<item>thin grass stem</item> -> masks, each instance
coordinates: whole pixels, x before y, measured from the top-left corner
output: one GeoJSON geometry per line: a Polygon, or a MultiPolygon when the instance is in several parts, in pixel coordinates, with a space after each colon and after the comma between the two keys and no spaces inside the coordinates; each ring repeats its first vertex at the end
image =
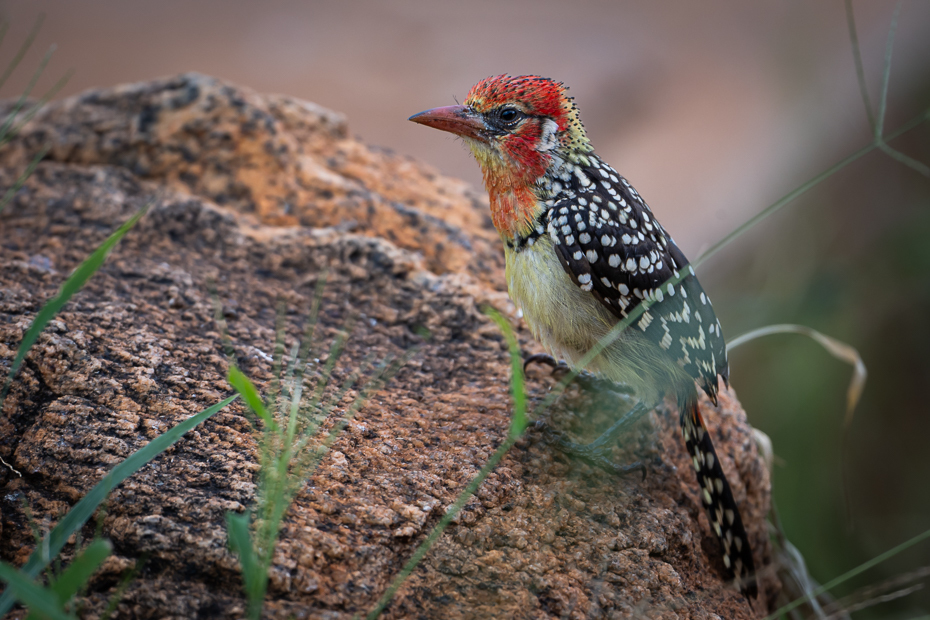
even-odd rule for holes
{"type": "Polygon", "coordinates": [[[911,168],[926,177],[930,177],[930,167],[908,156],[903,153],[892,148],[884,141],[883,141],[878,144],[879,149],[897,161],[911,168]]]}
{"type": "Polygon", "coordinates": [[[865,562],[816,589],[804,597],[798,599],[784,606],[768,616],[763,620],[775,620],[784,614],[796,608],[815,597],[877,565],[922,542],[930,537],[930,530],[926,530],[920,534],[865,562]]]}
{"type": "Polygon", "coordinates": [[[3,124],[0,128],[0,145],[5,144],[12,136],[12,132],[9,131],[15,120],[21,108],[23,107],[36,83],[50,60],[56,48],[53,44],[43,57],[38,67],[3,124]]]}
{"type": "Polygon", "coordinates": [[[443,533],[448,526],[503,457],[516,442],[519,436],[509,435],[507,439],[502,443],[479,472],[469,483],[460,495],[430,532],[426,539],[420,544],[372,609],[366,616],[366,620],[373,620],[379,616],[412,572],[443,533]]]}
{"type": "Polygon", "coordinates": [[[894,10],[890,27],[886,43],[885,58],[885,62],[883,72],[881,93],[878,113],[874,130],[874,135],[876,143],[881,143],[883,139],[883,132],[885,117],[887,109],[887,97],[890,79],[892,54],[898,19],[901,7],[901,3],[899,0],[894,10]]]}
{"type": "Polygon", "coordinates": [[[32,29],[24,41],[19,50],[10,62],[2,75],[0,75],[0,88],[3,87],[30,48],[43,24],[45,17],[44,13],[40,13],[32,29]]]}
{"type": "Polygon", "coordinates": [[[521,436],[527,425],[525,410],[526,395],[524,389],[524,380],[519,346],[509,324],[499,312],[492,308],[483,310],[499,325],[507,340],[513,373],[511,379],[511,385],[515,403],[515,414],[512,419],[507,438],[499,447],[446,512],[424,541],[420,544],[370,612],[366,615],[367,620],[377,618],[422,559],[490,473],[521,436]]]}
{"type": "Polygon", "coordinates": [[[275,329],[275,345],[272,352],[272,378],[266,402],[272,411],[276,411],[281,388],[282,387],[281,376],[281,368],[284,363],[285,341],[285,331],[286,307],[283,301],[279,301],[276,312],[275,329]]]}
{"type": "Polygon", "coordinates": [[[9,29],[10,22],[5,21],[0,24],[0,44],[1,46],[9,29]]]}
{"type": "Polygon", "coordinates": [[[328,385],[334,368],[343,351],[354,322],[355,316],[349,316],[344,323],[342,328],[337,334],[332,344],[312,397],[308,406],[309,411],[313,411],[317,409],[322,399],[323,394],[328,385]]]}
{"type": "MultiPolygon", "coordinates": [[[[29,122],[48,102],[53,97],[63,88],[74,74],[74,69],[69,69],[62,78],[61,78],[29,109],[0,141],[0,146],[5,144],[18,134],[25,124],[29,122]]],[[[11,115],[8,120],[13,119],[11,115]]]]}
{"type": "Polygon", "coordinates": [[[859,87],[870,129],[874,134],[876,127],[876,122],[867,88],[855,21],[852,0],[845,0],[845,7],[849,32],[859,87]]]}
{"type": "Polygon", "coordinates": [[[38,153],[29,164],[26,169],[17,179],[14,183],[5,193],[0,201],[0,214],[32,174],[40,162],[47,154],[51,147],[47,146],[38,153]]]}
{"type": "MultiPolygon", "coordinates": [[[[767,207],[718,241],[691,263],[697,268],[725,247],[736,238],[819,184],[878,147],[874,142],[860,149],[798,187],[767,207]]],[[[924,122],[930,117],[930,108],[911,119],[886,138],[889,141],[903,134],[924,122]]]]}

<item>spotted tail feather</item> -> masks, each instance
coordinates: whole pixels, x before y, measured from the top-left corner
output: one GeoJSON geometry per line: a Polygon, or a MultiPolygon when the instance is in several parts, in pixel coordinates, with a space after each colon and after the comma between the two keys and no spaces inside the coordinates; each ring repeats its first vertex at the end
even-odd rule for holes
{"type": "Polygon", "coordinates": [[[753,556],[746,532],[729,484],[722,469],[710,436],[697,404],[696,390],[694,395],[687,398],[681,411],[681,423],[683,436],[701,488],[702,500],[707,511],[712,528],[720,541],[725,565],[739,586],[742,593],[752,600],[757,594],[753,556]]]}

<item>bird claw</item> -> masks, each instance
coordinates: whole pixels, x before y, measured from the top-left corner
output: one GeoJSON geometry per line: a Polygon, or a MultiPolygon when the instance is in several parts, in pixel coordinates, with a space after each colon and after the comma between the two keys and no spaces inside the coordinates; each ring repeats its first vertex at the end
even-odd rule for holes
{"type": "Polygon", "coordinates": [[[608,454],[608,448],[595,442],[588,444],[583,444],[572,442],[566,439],[562,433],[552,429],[545,420],[537,420],[534,424],[534,429],[543,434],[545,443],[551,445],[555,445],[558,450],[569,456],[575,457],[591,465],[602,469],[614,475],[620,476],[627,475],[635,471],[641,471],[643,480],[645,480],[647,471],[645,465],[638,461],[625,465],[619,465],[613,462],[608,454]]]}
{"type": "Polygon", "coordinates": [[[638,461],[625,465],[616,464],[610,457],[608,448],[601,446],[593,446],[571,442],[560,436],[555,439],[558,449],[568,455],[579,459],[593,466],[598,467],[614,475],[627,475],[635,471],[641,471],[643,481],[646,477],[646,467],[638,461]]]}
{"type": "Polygon", "coordinates": [[[563,361],[556,360],[553,356],[543,353],[527,356],[524,361],[523,367],[524,375],[529,367],[533,362],[550,366],[553,374],[559,374],[563,375],[569,372],[570,370],[569,366],[563,361]]]}
{"type": "MultiPolygon", "coordinates": [[[[627,386],[610,381],[585,370],[580,370],[571,381],[578,384],[587,391],[607,391],[623,395],[633,395],[633,390],[627,386]]],[[[525,374],[530,365],[536,363],[547,365],[552,369],[552,375],[561,380],[573,370],[565,361],[559,361],[550,355],[541,353],[531,355],[525,358],[523,368],[525,374]]]]}

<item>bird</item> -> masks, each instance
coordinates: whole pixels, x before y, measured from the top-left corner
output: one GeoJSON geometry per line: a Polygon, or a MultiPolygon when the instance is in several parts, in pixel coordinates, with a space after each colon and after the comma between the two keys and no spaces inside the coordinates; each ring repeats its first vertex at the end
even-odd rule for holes
{"type": "Polygon", "coordinates": [[[638,405],[581,452],[598,456],[634,416],[654,408],[669,392],[677,399],[682,434],[700,486],[700,496],[721,549],[724,565],[750,603],[757,595],[753,556],[742,518],[698,405],[698,385],[716,405],[719,377],[728,386],[729,368],[720,322],[690,263],[631,184],[594,152],[575,102],[564,83],[536,75],[511,76],[506,74],[486,78],[471,88],[462,104],[433,108],[411,116],[408,120],[453,134],[463,140],[479,164],[490,203],[491,219],[503,243],[507,289],[535,338],[554,359],[563,359],[569,366],[625,386],[634,393],[638,405]],[[588,362],[584,359],[617,323],[625,320],[633,322],[588,362]]]}

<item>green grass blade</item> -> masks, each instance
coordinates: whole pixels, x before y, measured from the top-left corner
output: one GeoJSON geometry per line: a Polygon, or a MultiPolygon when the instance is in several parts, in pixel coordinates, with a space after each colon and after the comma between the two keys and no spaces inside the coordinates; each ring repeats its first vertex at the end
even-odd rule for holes
{"type": "Polygon", "coordinates": [[[511,362],[511,390],[514,403],[514,412],[510,430],[511,437],[519,437],[528,425],[526,406],[525,379],[523,373],[523,362],[519,346],[514,333],[509,323],[504,316],[494,308],[489,307],[483,310],[499,327],[503,333],[508,346],[511,362]]]}
{"type": "Polygon", "coordinates": [[[858,82],[870,129],[874,134],[876,126],[875,116],[871,104],[866,83],[854,15],[853,9],[852,0],[845,0],[845,6],[848,26],[858,82]]]}
{"type": "Polygon", "coordinates": [[[921,581],[925,580],[930,574],[930,566],[925,565],[915,570],[899,574],[872,585],[868,585],[841,599],[835,601],[834,608],[843,610],[847,613],[851,613],[906,596],[923,588],[921,581]]]}
{"type": "Polygon", "coordinates": [[[17,53],[8,65],[6,69],[0,78],[0,89],[5,83],[22,60],[25,55],[28,51],[42,26],[45,17],[44,13],[40,13],[32,29],[17,53]]]}
{"type": "Polygon", "coordinates": [[[875,149],[877,145],[873,143],[857,151],[836,164],[788,193],[729,233],[699,256],[692,264],[696,267],[705,262],[735,239],[765,219],[777,212],[782,208],[838,172],[875,149]]]}
{"type": "Polygon", "coordinates": [[[231,386],[242,396],[246,403],[253,412],[267,424],[270,430],[275,430],[277,426],[273,418],[266,408],[262,399],[254,385],[235,365],[230,365],[227,379],[231,386]]]}
{"type": "Polygon", "coordinates": [[[93,574],[110,554],[112,550],[112,546],[109,541],[102,539],[97,539],[87,546],[61,575],[55,580],[50,589],[57,595],[59,604],[64,605],[76,595],[81,587],[87,584],[93,574]]]}
{"type": "Polygon", "coordinates": [[[24,358],[46,325],[62,308],[76,292],[80,290],[105,261],[110,251],[147,211],[151,202],[143,207],[116,231],[83,262],[62,285],[58,295],[44,305],[35,318],[24,336],[3,387],[0,391],[0,409],[11,382],[18,370],[24,358]]]}
{"type": "Polygon", "coordinates": [[[46,155],[49,151],[51,147],[45,147],[35,156],[26,169],[17,179],[14,183],[7,191],[0,200],[0,214],[26,181],[32,174],[39,163],[46,155]]]}
{"type": "Polygon", "coordinates": [[[775,620],[792,610],[802,605],[808,600],[819,595],[875,566],[908,549],[930,538],[930,529],[852,569],[816,589],[807,596],[796,600],[784,606],[763,619],[765,620],[775,620]]]}
{"type": "Polygon", "coordinates": [[[231,550],[238,555],[246,593],[249,605],[249,617],[255,618],[259,617],[267,584],[267,573],[256,555],[249,530],[250,516],[248,512],[241,514],[228,512],[226,516],[228,532],[228,541],[231,550]]]}
{"type": "MultiPolygon", "coordinates": [[[[31,609],[36,611],[53,620],[74,620],[74,616],[67,614],[57,602],[57,597],[47,589],[35,583],[31,579],[10,565],[0,562],[0,579],[8,584],[7,590],[11,591],[11,606],[13,601],[13,596],[31,609]]],[[[8,595],[5,591],[4,598],[8,595]]]]}
{"type": "MultiPolygon", "coordinates": [[[[82,527],[114,488],[176,442],[186,433],[234,401],[239,395],[233,395],[220,402],[196,414],[157,437],[117,465],[83,498],[62,519],[42,540],[21,571],[27,578],[35,578],[63,548],[69,537],[82,527]]],[[[13,602],[11,594],[4,592],[0,599],[0,618],[8,611],[13,602]]]]}

